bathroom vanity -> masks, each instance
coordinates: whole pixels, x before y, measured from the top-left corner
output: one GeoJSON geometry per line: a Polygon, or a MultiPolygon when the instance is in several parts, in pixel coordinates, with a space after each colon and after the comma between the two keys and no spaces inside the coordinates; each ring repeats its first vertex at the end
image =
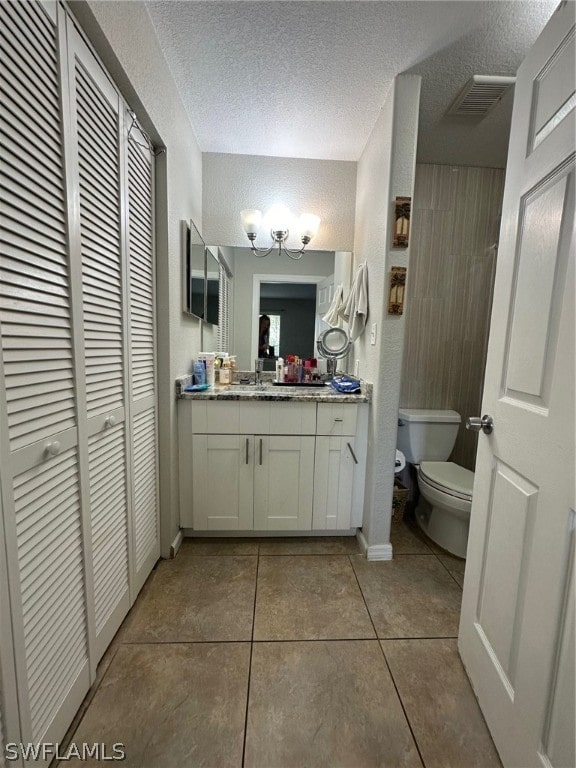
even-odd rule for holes
{"type": "Polygon", "coordinates": [[[180,495],[180,524],[182,528],[202,532],[216,531],[291,532],[313,531],[340,532],[361,526],[366,462],[369,394],[341,395],[329,388],[281,387],[269,383],[258,387],[215,387],[200,393],[180,393],[178,408],[180,495]]]}

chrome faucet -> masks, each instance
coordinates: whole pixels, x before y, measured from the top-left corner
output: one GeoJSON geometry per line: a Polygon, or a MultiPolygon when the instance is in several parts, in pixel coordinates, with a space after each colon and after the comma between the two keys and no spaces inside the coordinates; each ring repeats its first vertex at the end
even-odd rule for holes
{"type": "Polygon", "coordinates": [[[255,384],[258,385],[261,383],[261,376],[263,369],[263,359],[257,358],[255,361],[255,384]]]}

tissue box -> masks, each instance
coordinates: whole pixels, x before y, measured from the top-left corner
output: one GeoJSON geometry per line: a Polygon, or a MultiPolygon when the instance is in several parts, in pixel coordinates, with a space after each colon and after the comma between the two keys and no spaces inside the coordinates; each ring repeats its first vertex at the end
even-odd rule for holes
{"type": "Polygon", "coordinates": [[[402,522],[405,510],[409,492],[407,488],[404,487],[397,478],[394,482],[394,486],[392,504],[392,523],[397,523],[402,522]]]}

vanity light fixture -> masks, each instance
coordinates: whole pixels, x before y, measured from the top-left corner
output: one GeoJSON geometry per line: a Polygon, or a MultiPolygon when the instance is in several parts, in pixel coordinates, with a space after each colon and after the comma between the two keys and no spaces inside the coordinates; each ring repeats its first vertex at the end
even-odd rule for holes
{"type": "Polygon", "coordinates": [[[300,216],[298,224],[302,246],[299,250],[291,249],[286,246],[286,241],[289,235],[290,221],[294,218],[285,206],[277,205],[272,207],[264,218],[261,211],[254,209],[248,209],[241,211],[242,224],[251,244],[251,250],[259,257],[265,257],[278,247],[279,256],[283,251],[292,259],[297,260],[301,258],[305,248],[317,233],[321,219],[314,214],[305,213],[300,216]],[[255,247],[255,242],[258,232],[263,224],[269,226],[273,244],[267,249],[255,247]]]}

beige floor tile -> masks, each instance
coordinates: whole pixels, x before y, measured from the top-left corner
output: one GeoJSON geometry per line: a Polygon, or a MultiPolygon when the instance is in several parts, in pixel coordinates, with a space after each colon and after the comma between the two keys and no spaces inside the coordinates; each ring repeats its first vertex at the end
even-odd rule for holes
{"type": "MultiPolygon", "coordinates": [[[[243,739],[250,653],[249,643],[125,645],[119,648],[97,692],[73,738],[73,743],[106,743],[110,755],[115,742],[125,745],[126,760],[120,763],[127,768],[213,768],[240,767],[242,762],[243,739]]],[[[111,762],[91,760],[81,764],[109,766],[111,762]]]]}
{"type": "Polygon", "coordinates": [[[382,641],[382,646],[403,704],[427,768],[499,768],[501,764],[458,654],[456,640],[448,639],[426,640],[392,640],[382,641]]]}
{"type": "Polygon", "coordinates": [[[431,555],[401,555],[391,561],[369,562],[362,556],[350,556],[379,638],[454,637],[458,631],[460,606],[462,594],[460,589],[435,556],[431,555]]]}
{"type": "Polygon", "coordinates": [[[466,560],[444,552],[444,553],[437,555],[439,559],[447,569],[460,586],[463,586],[466,560]]]}
{"type": "Polygon", "coordinates": [[[348,557],[343,555],[310,556],[260,557],[254,631],[254,640],[300,640],[373,638],[375,634],[348,557]]]}
{"type": "Polygon", "coordinates": [[[348,537],[288,537],[280,539],[261,539],[259,551],[261,555],[298,555],[353,554],[361,552],[356,536],[348,537]]]}
{"type": "Polygon", "coordinates": [[[242,538],[223,538],[199,537],[197,538],[185,538],[177,556],[178,557],[193,555],[206,556],[245,555],[258,555],[258,539],[242,538]]]}
{"type": "Polygon", "coordinates": [[[393,549],[394,556],[402,554],[430,554],[432,550],[430,546],[426,543],[424,534],[416,528],[415,524],[402,521],[391,526],[390,539],[393,549]]]}
{"type": "Polygon", "coordinates": [[[392,768],[421,767],[420,760],[377,641],[324,641],[320,642],[256,643],[253,649],[245,760],[245,768],[356,768],[388,766],[392,768]]]}
{"type": "Polygon", "coordinates": [[[120,641],[127,642],[239,641],[251,639],[257,564],[257,557],[242,556],[216,557],[185,557],[162,562],[150,578],[121,631],[120,641]]]}

